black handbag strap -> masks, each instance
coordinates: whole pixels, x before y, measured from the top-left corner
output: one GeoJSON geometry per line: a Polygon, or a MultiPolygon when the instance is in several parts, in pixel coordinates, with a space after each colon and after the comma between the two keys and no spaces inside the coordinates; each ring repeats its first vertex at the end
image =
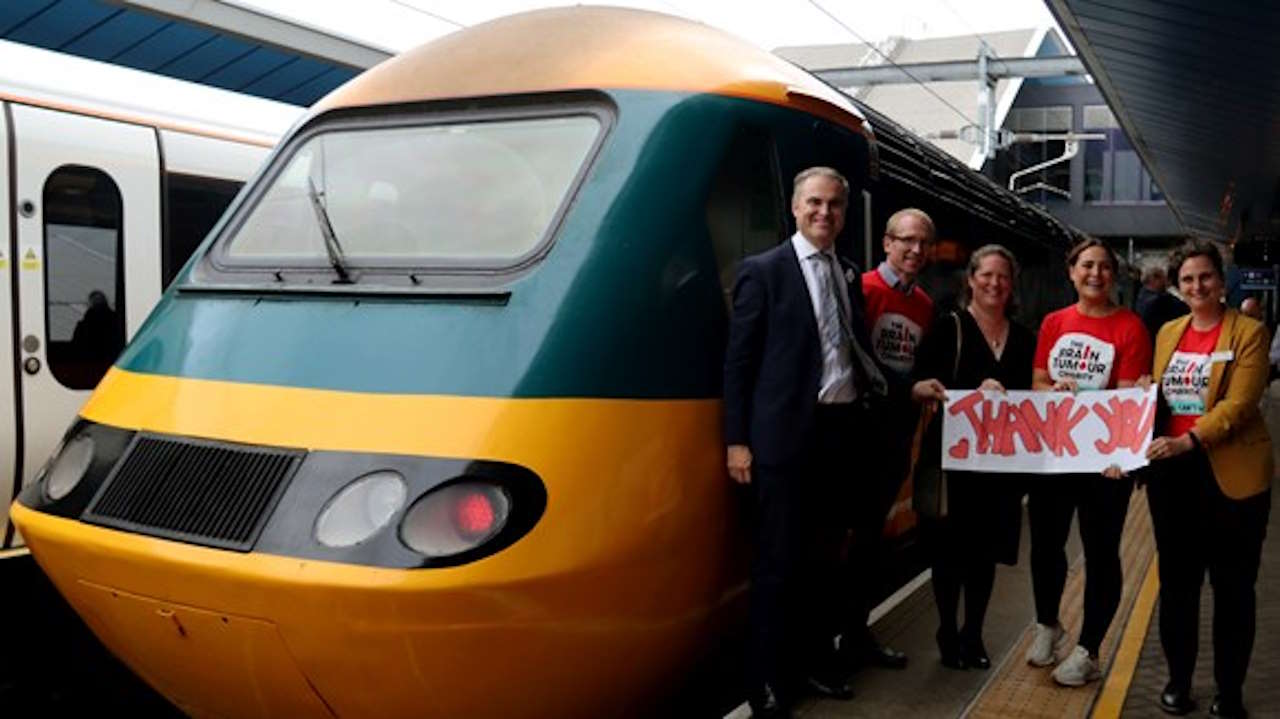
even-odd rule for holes
{"type": "Polygon", "coordinates": [[[958,311],[952,311],[952,317],[955,323],[956,339],[955,354],[953,362],[953,369],[951,375],[949,384],[952,385],[956,382],[962,348],[962,326],[958,311]]]}

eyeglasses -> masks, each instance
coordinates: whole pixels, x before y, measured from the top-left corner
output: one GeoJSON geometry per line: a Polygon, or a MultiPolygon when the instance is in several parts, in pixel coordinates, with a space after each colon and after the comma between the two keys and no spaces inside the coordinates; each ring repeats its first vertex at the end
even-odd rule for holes
{"type": "Polygon", "coordinates": [[[924,249],[930,247],[933,243],[932,238],[910,237],[905,237],[889,233],[886,236],[895,241],[905,244],[909,247],[914,247],[918,249],[924,249]]]}

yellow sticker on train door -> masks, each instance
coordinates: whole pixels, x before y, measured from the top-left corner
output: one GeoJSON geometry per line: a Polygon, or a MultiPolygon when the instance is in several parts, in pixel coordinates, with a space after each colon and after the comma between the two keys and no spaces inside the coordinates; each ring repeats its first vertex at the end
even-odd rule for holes
{"type": "Polygon", "coordinates": [[[40,262],[34,248],[28,248],[22,258],[21,263],[21,268],[24,270],[38,270],[40,267],[40,262]]]}

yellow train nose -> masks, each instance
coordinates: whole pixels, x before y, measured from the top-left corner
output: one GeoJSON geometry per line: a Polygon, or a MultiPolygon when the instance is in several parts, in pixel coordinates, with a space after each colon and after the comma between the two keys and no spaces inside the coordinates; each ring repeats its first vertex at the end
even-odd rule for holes
{"type": "Polygon", "coordinates": [[[713,570],[675,554],[648,565],[627,561],[538,575],[493,570],[482,562],[464,567],[411,571],[217,550],[90,525],[14,505],[13,513],[41,567],[109,649],[170,700],[192,716],[259,717],[586,716],[636,714],[684,669],[723,618],[722,606],[738,597],[713,570]],[[668,592],[638,591],[642,587],[669,587],[668,592]]]}

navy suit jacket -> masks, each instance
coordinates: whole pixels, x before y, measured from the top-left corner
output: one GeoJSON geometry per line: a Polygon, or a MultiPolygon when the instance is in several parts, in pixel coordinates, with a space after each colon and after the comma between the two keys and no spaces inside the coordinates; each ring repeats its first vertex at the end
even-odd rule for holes
{"type": "MultiPolygon", "coordinates": [[[[774,248],[744,259],[735,283],[724,377],[725,444],[748,445],[757,463],[776,467],[796,460],[812,427],[822,373],[822,352],[814,309],[791,238],[774,248]]],[[[852,311],[850,321],[855,337],[869,357],[874,357],[866,328],[860,271],[854,263],[840,256],[840,264],[852,311]]]]}

